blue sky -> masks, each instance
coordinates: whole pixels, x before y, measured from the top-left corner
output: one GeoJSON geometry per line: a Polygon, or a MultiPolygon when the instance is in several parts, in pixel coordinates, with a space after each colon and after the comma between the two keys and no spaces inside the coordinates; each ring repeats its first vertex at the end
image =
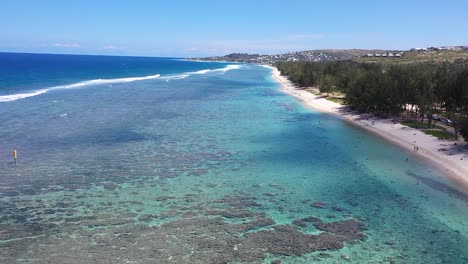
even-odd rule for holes
{"type": "Polygon", "coordinates": [[[160,56],[188,56],[221,55],[233,52],[263,53],[267,54],[312,49],[334,48],[339,49],[360,48],[405,49],[416,47],[455,45],[468,45],[468,1],[425,1],[397,0],[391,1],[283,0],[218,1],[204,0],[127,1],[49,0],[2,0],[0,4],[0,51],[81,54],[137,55],[160,56]]]}

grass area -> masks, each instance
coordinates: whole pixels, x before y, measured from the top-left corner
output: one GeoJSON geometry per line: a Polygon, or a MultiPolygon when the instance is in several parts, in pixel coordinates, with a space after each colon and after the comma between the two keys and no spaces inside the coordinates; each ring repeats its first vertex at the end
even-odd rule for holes
{"type": "Polygon", "coordinates": [[[446,131],[434,130],[422,130],[424,133],[438,138],[441,139],[454,139],[454,135],[453,134],[446,131]]]}
{"type": "Polygon", "coordinates": [[[449,118],[449,113],[445,112],[439,114],[440,117],[449,118]]]}
{"type": "Polygon", "coordinates": [[[468,51],[459,51],[441,50],[436,51],[429,51],[421,52],[413,51],[405,52],[401,58],[375,57],[355,57],[354,60],[359,62],[378,63],[399,64],[403,64],[423,62],[442,62],[444,61],[453,62],[459,59],[466,60],[468,59],[468,51]]]}
{"type": "Polygon", "coordinates": [[[318,96],[319,94],[320,96],[320,91],[319,93],[318,89],[307,89],[307,91],[313,94],[318,96]]]}
{"type": "Polygon", "coordinates": [[[345,101],[344,98],[332,97],[327,97],[326,99],[333,102],[337,103],[341,105],[345,105],[345,101]]]}
{"type": "MultiPolygon", "coordinates": [[[[428,124],[425,122],[406,121],[402,121],[401,124],[405,126],[412,127],[410,128],[423,129],[428,129],[428,124]]],[[[445,128],[441,126],[435,125],[431,125],[430,129],[437,129],[442,131],[446,131],[446,128],[445,128]]]]}
{"type": "Polygon", "coordinates": [[[446,131],[446,128],[437,125],[433,126],[431,124],[431,128],[428,128],[427,123],[420,122],[414,121],[402,121],[401,123],[402,125],[421,130],[423,132],[428,135],[430,135],[436,137],[440,139],[453,139],[454,135],[451,133],[446,131]]]}

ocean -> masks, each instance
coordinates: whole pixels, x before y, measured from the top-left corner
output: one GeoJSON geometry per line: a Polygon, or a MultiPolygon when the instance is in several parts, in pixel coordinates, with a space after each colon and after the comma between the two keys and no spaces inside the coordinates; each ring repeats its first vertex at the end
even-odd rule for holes
{"type": "Polygon", "coordinates": [[[278,260],[286,263],[468,263],[468,197],[433,166],[396,147],[329,114],[306,109],[295,99],[280,92],[280,86],[272,80],[270,69],[252,64],[188,61],[174,58],[124,57],[0,53],[0,263],[271,263],[278,260]],[[17,150],[17,161],[13,160],[12,151],[17,150]]]}

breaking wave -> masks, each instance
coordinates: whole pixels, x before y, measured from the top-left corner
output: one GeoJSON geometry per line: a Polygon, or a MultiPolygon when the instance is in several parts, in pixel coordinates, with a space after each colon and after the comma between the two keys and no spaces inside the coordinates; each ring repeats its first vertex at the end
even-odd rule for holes
{"type": "Polygon", "coordinates": [[[36,96],[47,92],[49,90],[47,89],[42,89],[44,90],[40,90],[33,92],[27,93],[23,93],[8,95],[0,96],[0,102],[4,102],[13,101],[30,97],[36,96]]]}
{"type": "Polygon", "coordinates": [[[161,76],[158,74],[154,75],[140,77],[129,77],[125,78],[105,79],[97,79],[79,82],[71,84],[55,86],[31,92],[25,93],[21,93],[9,95],[4,95],[0,96],[0,102],[8,102],[35,96],[54,90],[58,90],[78,88],[83,87],[95,85],[112,84],[133,82],[136,81],[155,79],[161,76]]]}
{"type": "Polygon", "coordinates": [[[211,73],[223,73],[223,74],[228,71],[231,70],[239,69],[243,67],[242,65],[236,65],[232,64],[234,65],[227,65],[226,67],[218,69],[206,69],[193,72],[188,72],[180,74],[164,76],[160,79],[167,80],[171,80],[184,79],[192,75],[201,75],[211,73]]]}
{"type": "Polygon", "coordinates": [[[154,75],[139,77],[116,78],[114,79],[98,79],[90,80],[64,85],[55,86],[51,87],[30,92],[7,95],[0,95],[0,102],[5,102],[14,101],[31,97],[46,93],[50,91],[57,90],[70,89],[83,87],[97,85],[110,84],[127,83],[137,81],[147,80],[159,78],[165,80],[172,80],[183,79],[188,77],[192,75],[198,75],[210,73],[224,73],[230,70],[238,69],[242,68],[242,65],[227,65],[226,67],[218,69],[208,69],[192,72],[188,72],[180,74],[174,75],[170,75],[162,77],[158,74],[154,75]]]}

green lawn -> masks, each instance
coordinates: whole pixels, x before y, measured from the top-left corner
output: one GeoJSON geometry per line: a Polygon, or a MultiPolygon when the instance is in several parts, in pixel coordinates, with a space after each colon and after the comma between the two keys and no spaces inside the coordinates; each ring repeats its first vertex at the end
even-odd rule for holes
{"type": "Polygon", "coordinates": [[[320,95],[320,92],[318,90],[312,89],[307,89],[307,91],[315,95],[320,95]]]}
{"type": "Polygon", "coordinates": [[[433,128],[432,124],[430,128],[428,130],[427,123],[418,122],[414,121],[402,121],[401,123],[402,125],[421,130],[423,132],[426,134],[436,137],[440,139],[453,139],[454,135],[451,133],[446,131],[446,128],[436,125],[433,128]]]}
{"type": "MultiPolygon", "coordinates": [[[[410,128],[423,129],[428,129],[428,124],[425,122],[406,121],[402,121],[401,124],[405,126],[412,127],[410,128]]],[[[447,129],[441,126],[435,125],[436,126],[431,125],[430,129],[438,129],[443,131],[447,131],[445,130],[447,129]]]]}
{"type": "Polygon", "coordinates": [[[337,103],[341,105],[345,105],[345,101],[344,98],[330,97],[329,97],[325,99],[327,99],[327,100],[337,103]]]}
{"type": "Polygon", "coordinates": [[[454,135],[451,133],[445,131],[435,130],[423,130],[424,133],[430,135],[431,135],[440,139],[454,139],[454,135]]]}
{"type": "Polygon", "coordinates": [[[468,51],[460,51],[442,50],[437,51],[428,51],[424,52],[410,51],[405,52],[401,58],[375,57],[356,57],[352,59],[358,62],[371,63],[398,64],[404,64],[426,62],[445,62],[443,61],[453,62],[459,59],[464,60],[468,59],[468,51]]]}

